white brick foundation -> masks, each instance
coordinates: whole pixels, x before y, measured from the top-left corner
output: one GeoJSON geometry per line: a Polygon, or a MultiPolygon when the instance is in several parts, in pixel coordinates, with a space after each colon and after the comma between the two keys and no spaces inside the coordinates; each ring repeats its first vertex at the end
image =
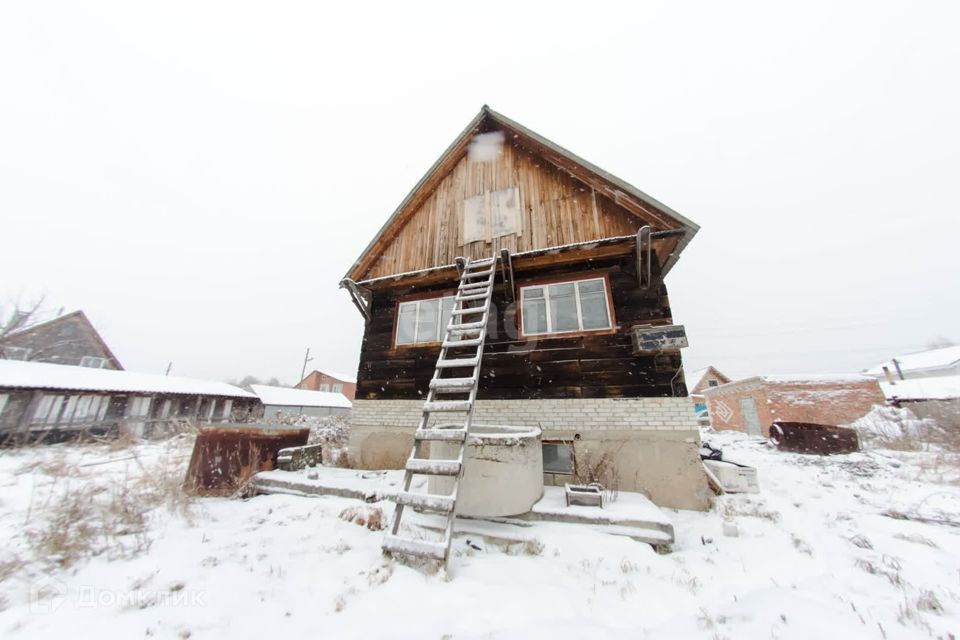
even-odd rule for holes
{"type": "MultiPolygon", "coordinates": [[[[540,426],[548,436],[550,432],[581,432],[597,437],[596,431],[671,431],[698,432],[698,427],[688,398],[667,397],[663,398],[482,400],[476,403],[473,423],[524,426],[540,426]]],[[[355,400],[351,414],[351,423],[354,429],[414,429],[421,418],[423,400],[355,400]]]]}

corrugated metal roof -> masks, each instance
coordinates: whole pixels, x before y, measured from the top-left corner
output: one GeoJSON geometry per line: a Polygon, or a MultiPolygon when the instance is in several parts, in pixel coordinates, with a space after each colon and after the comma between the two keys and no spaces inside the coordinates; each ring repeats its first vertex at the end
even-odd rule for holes
{"type": "Polygon", "coordinates": [[[341,393],[326,392],[261,385],[251,385],[251,388],[264,405],[283,406],[352,408],[352,402],[341,393]]]}
{"type": "Polygon", "coordinates": [[[253,394],[227,383],[164,375],[43,363],[7,360],[0,360],[0,389],[38,389],[101,392],[119,392],[155,394],[201,395],[240,398],[256,398],[253,394]]]}

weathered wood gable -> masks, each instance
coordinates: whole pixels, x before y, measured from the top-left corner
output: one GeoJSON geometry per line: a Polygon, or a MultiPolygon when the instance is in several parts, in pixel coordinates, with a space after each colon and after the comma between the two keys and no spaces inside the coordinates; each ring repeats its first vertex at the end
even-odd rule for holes
{"type": "Polygon", "coordinates": [[[459,256],[483,258],[505,249],[518,253],[632,234],[646,224],[656,231],[682,231],[668,246],[657,247],[665,273],[699,227],[661,203],[485,106],[406,198],[346,275],[359,281],[449,265],[459,256]],[[519,189],[520,232],[473,242],[465,242],[464,211],[467,199],[513,188],[519,189]],[[505,141],[498,156],[483,162],[471,158],[467,149],[476,135],[501,131],[505,141]]]}
{"type": "Polygon", "coordinates": [[[465,155],[442,180],[404,225],[363,277],[370,278],[411,271],[452,263],[457,256],[476,258],[488,257],[504,248],[514,253],[635,233],[645,222],[578,180],[564,173],[515,144],[506,142],[499,158],[490,162],[473,162],[465,155]],[[464,203],[468,198],[512,187],[519,187],[521,220],[521,233],[495,237],[490,241],[464,242],[464,203]]]}

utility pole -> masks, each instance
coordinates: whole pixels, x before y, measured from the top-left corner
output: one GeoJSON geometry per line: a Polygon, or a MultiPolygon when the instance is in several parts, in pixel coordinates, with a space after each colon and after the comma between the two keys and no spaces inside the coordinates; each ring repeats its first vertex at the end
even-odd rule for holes
{"type": "Polygon", "coordinates": [[[172,367],[172,362],[171,360],[168,364],[168,366],[166,369],[165,375],[168,377],[172,367]]]}
{"type": "Polygon", "coordinates": [[[302,370],[300,378],[300,381],[304,380],[306,368],[308,363],[314,359],[310,357],[310,349],[307,347],[305,356],[302,370]]]}

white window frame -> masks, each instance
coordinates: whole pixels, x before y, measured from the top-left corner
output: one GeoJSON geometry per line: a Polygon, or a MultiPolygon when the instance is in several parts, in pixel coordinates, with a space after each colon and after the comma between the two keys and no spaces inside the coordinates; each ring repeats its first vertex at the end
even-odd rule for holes
{"type": "Polygon", "coordinates": [[[4,346],[2,349],[3,356],[5,359],[12,360],[27,361],[32,353],[32,349],[25,347],[20,347],[10,345],[12,346],[4,346]]]}
{"type": "Polygon", "coordinates": [[[331,388],[331,391],[335,393],[342,393],[343,391],[343,386],[342,382],[337,384],[333,384],[331,388]]]}
{"type": "Polygon", "coordinates": [[[319,391],[324,392],[329,392],[331,386],[327,383],[323,383],[319,385],[319,391]]]}
{"type": "Polygon", "coordinates": [[[102,357],[92,356],[83,356],[80,360],[79,366],[90,368],[104,368],[107,363],[107,359],[102,357]]]}
{"type": "Polygon", "coordinates": [[[522,337],[529,337],[586,333],[600,331],[610,331],[614,326],[614,318],[607,278],[601,275],[600,277],[577,278],[569,280],[534,283],[522,286],[520,290],[520,298],[521,320],[519,329],[522,337]],[[572,283],[573,287],[577,318],[577,328],[559,331],[553,331],[550,309],[550,287],[572,283]],[[583,321],[579,283],[597,281],[601,282],[605,301],[607,308],[607,326],[588,329],[583,329],[583,321]],[[543,332],[527,333],[524,328],[524,306],[527,299],[526,294],[529,289],[542,289],[547,330],[543,332]]]}
{"type": "Polygon", "coordinates": [[[394,345],[398,347],[404,347],[421,346],[438,344],[443,338],[446,328],[442,323],[444,318],[443,307],[444,299],[453,301],[452,309],[456,308],[455,295],[444,295],[433,297],[399,302],[397,306],[394,334],[394,345]],[[420,324],[419,318],[421,304],[438,300],[438,308],[435,338],[428,341],[417,341],[416,331],[420,324]],[[403,309],[415,304],[414,321],[414,337],[412,342],[400,342],[399,337],[403,309]]]}

